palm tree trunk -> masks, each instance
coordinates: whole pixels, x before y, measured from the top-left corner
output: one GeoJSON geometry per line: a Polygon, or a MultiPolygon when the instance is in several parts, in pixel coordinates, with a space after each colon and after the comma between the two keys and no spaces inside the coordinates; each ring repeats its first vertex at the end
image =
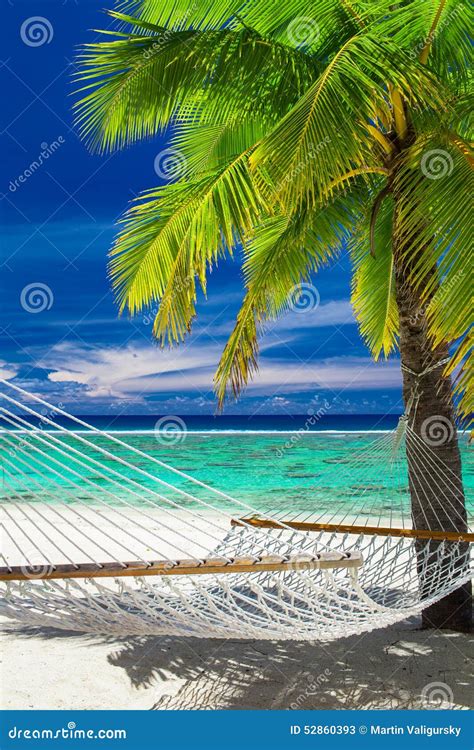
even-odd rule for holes
{"type": "MultiPolygon", "coordinates": [[[[427,528],[434,530],[465,532],[467,528],[466,513],[457,432],[455,426],[450,378],[443,377],[442,361],[448,356],[448,348],[445,344],[432,351],[427,332],[426,307],[420,299],[421,290],[412,288],[408,280],[404,263],[398,260],[395,253],[396,292],[400,319],[400,351],[403,368],[403,397],[407,407],[414,393],[418,393],[417,403],[410,416],[411,427],[426,445],[426,455],[432,456],[440,472],[435,472],[422,459],[424,449],[407,439],[407,455],[413,526],[418,529],[427,528]],[[443,474],[448,474],[450,481],[443,482],[443,474]],[[417,378],[414,373],[422,373],[429,368],[428,372],[417,378]]],[[[423,626],[468,631],[472,629],[472,589],[469,581],[423,611],[423,626]]],[[[439,542],[418,540],[417,546],[419,572],[423,559],[426,565],[426,555],[433,565],[436,561],[447,570],[454,564],[459,571],[468,566],[468,543],[446,543],[444,558],[439,561],[439,542]]],[[[427,598],[428,592],[420,576],[421,596],[427,598]]]]}

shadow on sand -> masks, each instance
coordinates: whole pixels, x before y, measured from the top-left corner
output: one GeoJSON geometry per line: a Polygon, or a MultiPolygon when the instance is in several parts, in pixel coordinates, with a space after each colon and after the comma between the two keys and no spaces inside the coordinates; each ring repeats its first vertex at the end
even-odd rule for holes
{"type": "Polygon", "coordinates": [[[396,628],[392,627],[327,643],[224,640],[177,637],[103,637],[47,628],[15,629],[15,637],[22,639],[69,639],[86,648],[94,644],[111,647],[106,657],[109,664],[125,671],[135,689],[150,688],[150,709],[243,709],[406,708],[467,707],[472,700],[469,682],[469,657],[473,655],[473,639],[446,631],[425,631],[417,629],[417,622],[413,620],[396,628]],[[430,705],[422,694],[427,685],[436,682],[445,684],[446,704],[430,705]],[[157,700],[153,702],[155,687],[157,700]]]}

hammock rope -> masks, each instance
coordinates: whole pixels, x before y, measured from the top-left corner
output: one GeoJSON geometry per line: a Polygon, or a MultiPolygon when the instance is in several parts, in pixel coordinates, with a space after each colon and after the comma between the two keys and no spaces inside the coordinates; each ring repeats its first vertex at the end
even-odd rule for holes
{"type": "MultiPolygon", "coordinates": [[[[177,634],[224,637],[330,640],[390,624],[415,614],[471,578],[473,567],[468,548],[474,537],[460,508],[457,477],[413,428],[416,393],[411,398],[406,412],[395,431],[365,440],[348,456],[339,452],[334,438],[334,456],[326,454],[327,472],[315,479],[309,500],[261,502],[255,508],[242,497],[235,498],[113,434],[105,433],[9,381],[0,381],[0,452],[2,471],[0,579],[4,594],[2,612],[19,623],[114,634],[177,634]],[[425,471],[436,488],[438,500],[434,504],[423,483],[409,485],[408,476],[425,471]],[[424,529],[412,528],[411,501],[416,503],[424,529]]],[[[472,498],[465,497],[468,516],[472,514],[472,498]]],[[[415,376],[415,390],[428,368],[415,376]]]]}

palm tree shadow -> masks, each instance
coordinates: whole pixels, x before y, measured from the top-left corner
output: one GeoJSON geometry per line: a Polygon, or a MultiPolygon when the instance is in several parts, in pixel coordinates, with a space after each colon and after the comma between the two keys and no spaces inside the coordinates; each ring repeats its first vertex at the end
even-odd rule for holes
{"type": "Polygon", "coordinates": [[[461,680],[469,659],[462,654],[463,646],[457,634],[415,630],[418,620],[412,619],[401,632],[389,628],[324,644],[312,642],[279,641],[223,640],[174,637],[133,639],[108,656],[109,663],[126,670],[134,686],[149,685],[158,678],[166,682],[168,674],[181,678],[183,683],[179,689],[167,692],[165,684],[161,697],[150,707],[155,710],[176,709],[198,710],[239,709],[344,709],[365,707],[382,708],[430,708],[421,696],[426,684],[435,681],[445,682],[453,693],[453,707],[470,705],[469,686],[461,680]]]}
{"type": "Polygon", "coordinates": [[[453,694],[453,707],[470,706],[469,681],[464,679],[468,660],[463,651],[468,643],[454,633],[417,630],[417,620],[412,620],[400,629],[389,628],[324,644],[311,642],[201,639],[192,637],[109,637],[84,634],[50,628],[26,628],[14,631],[18,637],[78,639],[82,644],[105,643],[114,647],[107,657],[109,664],[125,671],[134,688],[157,688],[157,700],[150,706],[151,710],[180,709],[191,710],[244,709],[407,708],[431,708],[422,702],[421,694],[427,683],[440,681],[448,685],[453,694]]]}

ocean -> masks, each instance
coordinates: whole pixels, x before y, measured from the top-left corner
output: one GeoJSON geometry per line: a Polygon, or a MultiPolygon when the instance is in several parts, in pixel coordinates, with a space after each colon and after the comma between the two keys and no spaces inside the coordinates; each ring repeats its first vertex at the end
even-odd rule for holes
{"type": "MultiPolygon", "coordinates": [[[[323,408],[305,414],[295,415],[169,415],[165,416],[145,415],[86,415],[79,418],[99,429],[111,432],[153,432],[158,421],[165,425],[172,425],[174,420],[179,424],[184,424],[184,429],[189,432],[261,432],[265,433],[282,432],[293,432],[301,429],[312,432],[358,432],[388,430],[395,429],[400,415],[373,415],[345,415],[325,414],[323,408]]],[[[68,420],[61,420],[60,416],[54,418],[58,424],[66,424],[68,420]]]]}
{"type": "MultiPolygon", "coordinates": [[[[349,505],[361,496],[359,509],[362,513],[389,515],[393,507],[395,491],[406,485],[406,468],[402,464],[395,473],[391,464],[391,432],[399,422],[397,415],[327,415],[308,414],[289,416],[145,416],[88,416],[80,418],[99,429],[106,430],[127,444],[258,510],[300,516],[314,512],[316,503],[326,502],[329,496],[349,505]],[[354,456],[362,456],[364,460],[354,463],[354,456]]],[[[93,481],[100,493],[101,481],[95,465],[87,457],[98,459],[107,469],[118,470],[127,478],[137,479],[135,472],[86,446],[73,436],[59,435],[65,454],[38,454],[31,438],[17,451],[11,449],[11,437],[4,431],[0,456],[4,457],[8,480],[3,489],[3,500],[28,501],[35,498],[49,502],[59,500],[69,502],[75,497],[89,503],[94,503],[93,481]],[[58,473],[58,457],[73,472],[74,490],[65,492],[67,484],[58,473]],[[80,447],[86,458],[80,466],[68,446],[80,447]],[[14,480],[18,469],[23,475],[21,482],[14,480]],[[34,483],[35,493],[29,489],[29,475],[34,483]]],[[[142,470],[139,480],[148,490],[157,488],[145,474],[158,472],[162,478],[183,489],[188,489],[189,482],[129,451],[126,446],[111,445],[108,439],[96,434],[88,437],[93,445],[105,449],[142,470]]],[[[474,488],[474,472],[467,437],[460,435],[466,493],[472,497],[474,488]]],[[[397,498],[407,512],[409,506],[409,494],[405,489],[397,498]]],[[[193,493],[202,498],[207,494],[194,486],[193,493]]],[[[139,498],[127,494],[127,501],[139,503],[139,498]]],[[[78,425],[78,437],[86,437],[78,425]]],[[[220,499],[220,507],[225,508],[226,499],[220,499]]],[[[192,507],[192,500],[186,500],[186,507],[192,507]]],[[[56,417],[55,423],[61,425],[63,421],[56,417]]]]}

